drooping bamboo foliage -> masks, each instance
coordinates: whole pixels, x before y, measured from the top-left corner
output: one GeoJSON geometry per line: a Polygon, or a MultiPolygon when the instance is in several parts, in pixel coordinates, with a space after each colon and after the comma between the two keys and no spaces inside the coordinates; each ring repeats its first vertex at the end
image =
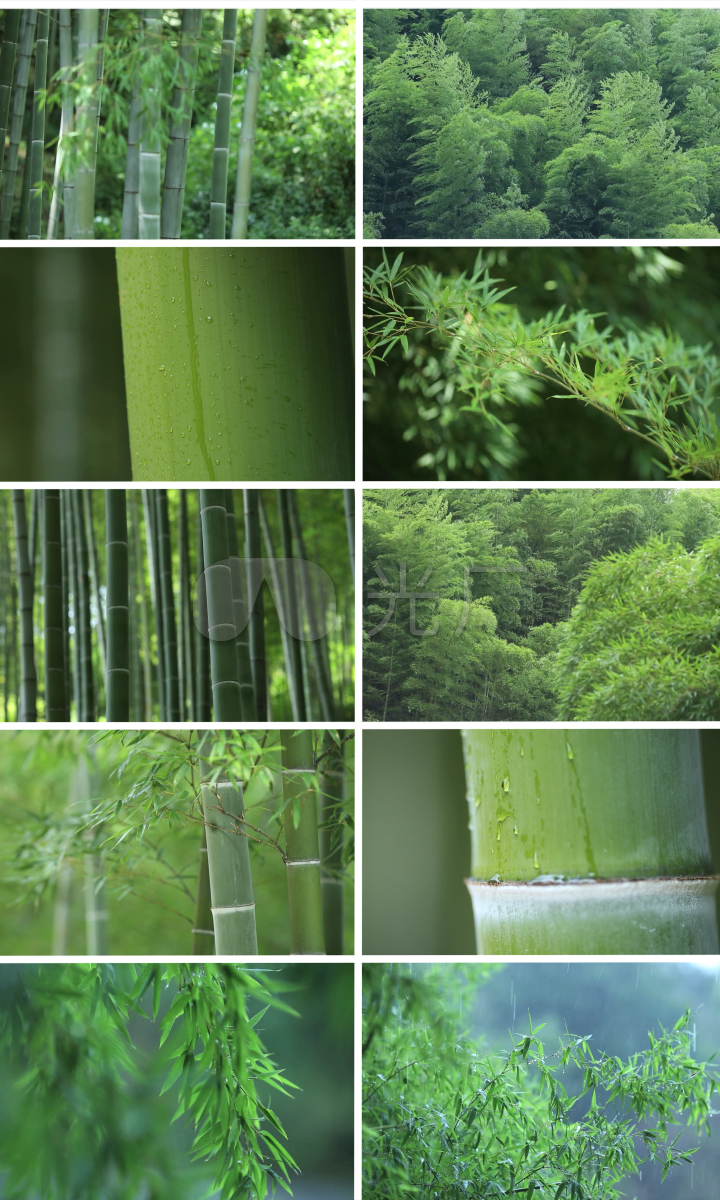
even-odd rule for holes
{"type": "Polygon", "coordinates": [[[234,209],[233,214],[232,235],[234,239],[247,239],[247,233],[251,188],[252,166],[262,65],[265,49],[267,22],[267,9],[256,9],[254,13],[251,45],[247,68],[247,77],[239,146],[234,209]]]}
{"type": "Polygon", "coordinates": [[[108,721],[128,721],[130,714],[129,600],[128,577],[128,543],[126,497],[125,491],[121,489],[107,489],[105,494],[107,541],[106,545],[107,561],[107,639],[106,716],[108,721]]]}
{"type": "Polygon", "coordinates": [[[282,770],[283,776],[285,847],[290,925],[290,949],[293,954],[325,954],[317,810],[317,793],[314,786],[315,778],[314,738],[312,730],[286,731],[282,735],[282,770]]]}
{"type": "Polygon", "coordinates": [[[8,150],[2,176],[2,185],[0,193],[0,240],[8,239],[13,208],[19,152],[22,135],[26,101],[26,96],[32,56],[32,50],[38,14],[36,10],[29,10],[27,16],[21,38],[13,97],[8,150]]]}
{"type": "Polygon", "coordinates": [[[237,9],[226,9],[224,13],[221,49],[218,79],[210,210],[210,238],[223,240],[226,236],[226,224],[231,112],[237,26],[237,9]]]}
{"type": "Polygon", "coordinates": [[[176,239],[180,238],[189,141],[199,48],[198,42],[202,21],[202,10],[182,9],[182,28],[177,77],[172,99],[169,138],[166,157],[161,210],[161,236],[165,239],[176,239]]]}

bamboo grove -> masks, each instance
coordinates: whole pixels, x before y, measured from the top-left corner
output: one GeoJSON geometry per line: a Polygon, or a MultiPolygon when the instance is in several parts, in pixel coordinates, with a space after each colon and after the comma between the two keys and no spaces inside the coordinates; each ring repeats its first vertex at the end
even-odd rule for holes
{"type": "MultiPolygon", "coordinates": [[[[286,96],[279,95],[271,58],[289,53],[266,10],[100,10],[83,8],[51,10],[6,9],[0,56],[0,238],[92,239],[114,205],[106,191],[119,192],[114,181],[123,180],[122,215],[99,233],[124,239],[177,239],[183,236],[247,239],[252,181],[262,73],[270,68],[268,116],[285,107],[292,128],[292,80],[286,96]],[[182,222],[189,171],[192,181],[194,210],[190,228],[182,222]],[[202,134],[191,144],[191,133],[199,128],[202,134]]],[[[311,188],[317,203],[306,212],[318,229],[274,230],[269,236],[341,236],[352,182],[340,159],[346,152],[342,136],[335,138],[333,162],[326,156],[326,179],[311,188]]],[[[293,175],[293,155],[282,156],[281,175],[293,175]]],[[[343,114],[349,144],[353,127],[343,114]]],[[[290,36],[302,48],[303,38],[296,32],[290,36]]],[[[303,65],[313,73],[314,60],[303,65]]]]}
{"type": "Polygon", "coordinates": [[[4,721],[217,721],[322,720],[347,719],[353,712],[353,496],[346,491],[344,509],[340,493],[282,489],[274,494],[248,488],[238,495],[231,489],[105,491],[40,489],[0,493],[0,560],[1,710],[4,721]]]}

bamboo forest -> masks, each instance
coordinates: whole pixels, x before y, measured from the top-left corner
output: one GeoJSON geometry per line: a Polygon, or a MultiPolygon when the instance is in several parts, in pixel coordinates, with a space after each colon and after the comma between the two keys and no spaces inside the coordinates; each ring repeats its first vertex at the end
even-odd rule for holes
{"type": "Polygon", "coordinates": [[[720,497],[715,489],[661,488],[365,490],[364,497],[364,628],[363,687],[365,716],[370,721],[702,721],[720,718],[717,580],[720,567],[720,497]]]}
{"type": "Polygon", "coordinates": [[[276,491],[213,489],[198,492],[182,489],[34,490],[29,493],[0,491],[0,639],[1,714],[4,721],[214,722],[351,719],[354,708],[353,492],[326,491],[283,489],[276,491]]]}
{"type": "Polygon", "coordinates": [[[219,731],[185,730],[3,733],[0,737],[0,820],[3,846],[0,875],[3,916],[0,944],[3,954],[173,954],[254,956],[258,954],[351,954],[354,803],[353,733],[335,730],[219,731]]]}
{"type": "Polygon", "coordinates": [[[720,14],[714,9],[540,9],[432,9],[368,10],[365,21],[364,113],[365,233],[367,237],[529,239],[558,238],[717,238],[720,207],[720,14]]]}
{"type": "Polygon", "coordinates": [[[354,236],[354,11],[334,9],[284,10],[96,10],[4,10],[0,56],[0,239],[338,238],[354,236]]]}
{"type": "Polygon", "coordinates": [[[398,254],[365,250],[365,477],[369,479],[507,480],[720,478],[718,399],[720,392],[720,297],[715,248],[633,247],[555,249],[411,249],[398,254]]]}
{"type": "Polygon", "coordinates": [[[0,1072],[3,1120],[0,1135],[0,1171],[4,1197],[42,1196],[44,1200],[126,1200],[151,1196],[156,1200],[231,1200],[243,1194],[261,1199],[289,1192],[298,1200],[311,1200],[320,1195],[349,1200],[352,1195],[352,966],[317,963],[279,964],[269,970],[229,964],[125,962],[0,965],[0,1072]]]}
{"type": "Polygon", "coordinates": [[[720,1038],[720,985],[716,963],[688,962],[492,963],[370,963],[363,966],[363,1200],[392,1200],[408,1194],[420,1200],[454,1196],[554,1196],[578,1200],[686,1200],[693,1195],[708,1200],[715,1194],[720,1158],[717,1141],[720,1080],[716,1059],[720,1038]]]}

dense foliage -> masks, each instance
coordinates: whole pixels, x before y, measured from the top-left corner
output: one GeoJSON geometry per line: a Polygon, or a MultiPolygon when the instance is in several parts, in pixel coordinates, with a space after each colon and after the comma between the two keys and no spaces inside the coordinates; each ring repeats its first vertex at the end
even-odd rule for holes
{"type": "Polygon", "coordinates": [[[369,720],[537,721],[557,719],[628,720],[715,719],[719,718],[720,670],[718,587],[718,542],[720,507],[716,491],[650,489],[366,490],[364,514],[365,574],[364,707],[369,720]]]}
{"type": "Polygon", "coordinates": [[[714,10],[551,9],[373,10],[365,16],[365,206],[368,236],[482,238],[719,237],[716,216],[720,206],[720,17],[714,10]]]}
{"type": "Polygon", "coordinates": [[[558,1049],[550,1050],[538,1037],[543,1025],[512,1036],[509,1050],[487,1054],[477,1038],[468,1036],[462,1012],[492,967],[447,967],[415,968],[394,964],[377,964],[364,967],[364,1197],[397,1200],[410,1194],[421,1200],[457,1200],[469,1194],[484,1198],[517,1195],[573,1200],[608,1200],[627,1194],[618,1187],[648,1162],[660,1164],[663,1180],[672,1168],[691,1161],[694,1150],[678,1149],[670,1126],[685,1124],[699,1133],[709,1132],[713,1097],[719,1091],[716,1070],[695,1058],[688,1012],[670,1029],[648,1034],[649,1047],[631,1052],[625,1060],[590,1045],[589,1038],[565,1032],[558,1049]]]}

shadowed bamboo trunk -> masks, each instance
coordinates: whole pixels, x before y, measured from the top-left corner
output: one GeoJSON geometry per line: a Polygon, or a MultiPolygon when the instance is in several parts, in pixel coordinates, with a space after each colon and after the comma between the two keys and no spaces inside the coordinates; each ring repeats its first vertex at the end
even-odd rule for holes
{"type": "Polygon", "coordinates": [[[2,49],[0,51],[0,184],[4,165],[5,146],[8,125],[12,87],[15,69],[15,62],[17,53],[21,13],[20,9],[6,9],[3,33],[2,49]]]}
{"type": "Polygon", "coordinates": [[[247,239],[247,233],[251,188],[252,169],[262,65],[265,49],[267,22],[267,9],[256,9],[254,13],[251,44],[247,68],[247,76],[238,157],[235,199],[233,215],[232,234],[233,239],[247,239]]]}
{"type": "Polygon", "coordinates": [[[236,652],[232,581],[227,534],[227,514],[224,502],[224,492],[202,489],[200,495],[205,583],[206,587],[213,705],[213,720],[218,721],[242,720],[241,696],[236,652]]]}
{"type": "Polygon", "coordinates": [[[295,954],[325,954],[325,948],[320,873],[320,856],[318,838],[317,797],[314,785],[315,770],[313,748],[313,734],[311,730],[292,731],[284,730],[282,736],[282,769],[284,801],[285,861],[287,874],[290,927],[290,953],[295,954]]]}
{"type": "Polygon", "coordinates": [[[25,495],[22,489],[13,490],[13,509],[21,636],[21,660],[20,711],[18,719],[24,722],[35,722],[37,718],[36,704],[37,688],[37,678],[34,653],[33,608],[34,591],[29,558],[26,522],[25,495]]]}
{"type": "Polygon", "coordinates": [[[131,528],[137,576],[137,593],[140,598],[140,636],[142,663],[142,720],[151,722],[153,713],[152,694],[152,671],[149,618],[145,585],[145,578],[136,491],[131,491],[129,498],[131,521],[131,528]]]}
{"type": "MultiPolygon", "coordinates": [[[[285,566],[285,595],[288,630],[302,630],[302,620],[297,566],[295,562],[288,502],[288,489],[278,489],[277,495],[282,554],[285,566]]],[[[307,668],[306,657],[307,643],[288,632],[287,641],[293,664],[292,676],[295,681],[295,700],[297,707],[297,720],[304,721],[311,718],[311,706],[306,701],[306,686],[307,668]]]]}
{"type": "Polygon", "coordinates": [[[172,97],[169,137],[166,158],[161,211],[161,237],[165,239],[180,239],[181,230],[188,151],[199,48],[198,43],[202,21],[202,10],[183,9],[177,80],[172,97]]]}
{"type": "Polygon", "coordinates": [[[239,557],[238,537],[233,490],[225,489],[225,500],[227,517],[228,545],[232,578],[234,619],[236,634],[235,641],[241,696],[242,717],[244,721],[253,721],[257,719],[255,693],[249,643],[248,598],[247,577],[239,557]]]}
{"type": "Polygon", "coordinates": [[[128,543],[127,526],[126,494],[124,489],[106,489],[105,496],[107,545],[107,641],[106,720],[123,722],[129,720],[130,685],[129,637],[128,543]]]}
{"type": "Polygon", "coordinates": [[[172,560],[167,491],[166,489],[159,489],[154,493],[156,500],[158,552],[160,583],[160,598],[162,606],[162,620],[164,639],[164,671],[166,694],[167,720],[172,721],[180,721],[177,630],[172,578],[172,560]]]}
{"type": "Polygon", "coordinates": [[[212,907],[208,861],[206,830],[203,826],[199,856],[196,898],[192,934],[192,954],[198,956],[213,956],[215,952],[215,936],[213,924],[212,907]]]}
{"type": "Polygon", "coordinates": [[[35,60],[32,129],[29,162],[29,171],[30,187],[27,236],[31,240],[41,239],[43,166],[45,134],[45,96],[47,81],[47,68],[49,17],[49,10],[39,10],[37,20],[37,34],[35,60]]]}
{"type": "Polygon", "coordinates": [[[67,168],[70,135],[72,131],[74,112],[73,96],[69,83],[73,65],[72,36],[72,15],[70,9],[59,9],[58,14],[61,93],[61,122],[55,160],[52,196],[46,237],[51,240],[57,237],[62,194],[64,237],[70,239],[75,224],[74,207],[74,183],[67,168]]]}
{"type": "Polygon", "coordinates": [[[94,239],[95,187],[99,109],[98,77],[99,73],[99,34],[100,10],[80,9],[78,13],[78,53],[80,96],[76,112],[77,143],[74,156],[75,166],[75,218],[72,237],[76,239],[94,239]]]}
{"type": "Polygon", "coordinates": [[[26,97],[37,17],[37,10],[27,10],[28,14],[21,38],[16,77],[11,106],[12,110],[8,149],[2,177],[2,188],[0,194],[0,240],[8,239],[13,207],[20,144],[25,113],[26,97]]]}
{"type": "Polygon", "coordinates": [[[80,667],[80,693],[78,697],[79,720],[90,722],[95,720],[95,695],[92,656],[92,643],[90,601],[89,558],[83,508],[79,491],[75,490],[72,493],[73,521],[75,533],[75,547],[78,588],[78,601],[75,614],[76,642],[80,667]]]}
{"type": "Polygon", "coordinates": [[[342,860],[344,828],[339,818],[342,809],[345,776],[342,744],[338,745],[331,732],[327,729],[323,735],[322,748],[327,757],[323,760],[320,782],[322,792],[319,843],[321,866],[321,887],[324,935],[326,953],[338,955],[343,954],[344,900],[344,880],[342,874],[342,860]]]}
{"type": "Polygon", "coordinates": [[[140,140],[142,129],[142,100],[137,89],[132,95],[128,126],[126,160],[121,231],[121,240],[137,240],[139,236],[139,170],[140,140]]]}
{"type": "Polygon", "coordinates": [[[355,579],[355,510],[354,506],[355,494],[354,489],[344,489],[343,492],[349,550],[353,582],[355,579]]]}
{"type": "Polygon", "coordinates": [[[181,720],[194,719],[195,707],[195,672],[191,590],[190,583],[191,566],[190,561],[187,498],[187,489],[179,489],[178,527],[179,595],[181,653],[179,657],[182,677],[181,686],[181,720]]]}
{"type": "Polygon", "coordinates": [[[203,631],[207,626],[207,599],[205,577],[203,566],[204,560],[200,498],[198,497],[197,535],[196,542],[196,569],[197,581],[195,591],[197,606],[197,613],[195,627],[195,659],[196,667],[195,696],[196,710],[193,715],[194,721],[211,721],[210,647],[209,638],[203,631]]]}
{"type": "Polygon", "coordinates": [[[162,29],[162,10],[142,10],[142,17],[144,24],[144,46],[146,77],[149,81],[143,93],[139,161],[138,235],[141,240],[160,239],[161,147],[161,127],[160,64],[162,29]]]}
{"type": "Polygon", "coordinates": [[[717,881],[712,875],[705,817],[698,734],[688,730],[465,731],[464,740],[473,847],[470,890],[474,906],[479,953],[504,954],[629,954],[714,953],[719,948],[713,900],[717,881]]]}
{"type": "Polygon", "coordinates": [[[47,721],[63,721],[65,716],[64,615],[62,609],[62,564],[60,518],[60,497],[58,489],[46,489],[44,493],[44,536],[43,559],[45,669],[45,716],[47,721]]]}
{"type": "Polygon", "coordinates": [[[142,489],[148,563],[150,579],[152,605],[157,648],[157,683],[159,711],[162,720],[167,720],[165,680],[163,618],[160,588],[160,575],[156,521],[156,505],[153,491],[146,489],[142,489]]]}
{"type": "Polygon", "coordinates": [[[246,563],[248,608],[251,604],[249,616],[249,636],[250,654],[257,720],[267,721],[267,672],[265,648],[264,614],[258,498],[259,492],[255,489],[243,489],[246,544],[246,563]]]}
{"type": "Polygon", "coordinates": [[[335,720],[335,708],[329,664],[324,652],[327,641],[326,635],[321,633],[325,624],[325,613],[320,610],[307,565],[307,557],[294,489],[288,489],[287,494],[288,511],[298,558],[297,576],[299,581],[303,607],[306,616],[312,660],[322,717],[326,721],[335,720]]]}
{"type": "Polygon", "coordinates": [[[89,556],[91,573],[92,593],[97,615],[97,625],[96,636],[103,680],[107,673],[106,650],[106,638],[105,621],[100,590],[100,575],[94,527],[92,501],[92,490],[82,489],[82,499],[85,523],[87,531],[89,556]]]}
{"type": "Polygon", "coordinates": [[[70,599],[72,583],[71,578],[71,549],[69,540],[72,535],[72,525],[69,519],[68,511],[71,501],[71,495],[67,489],[63,489],[60,494],[61,549],[62,563],[62,599],[64,623],[65,700],[66,718],[69,722],[72,718],[73,680],[72,675],[70,599]]]}
{"type": "Polygon", "coordinates": [[[270,565],[271,576],[273,583],[273,594],[278,613],[284,660],[293,717],[295,721],[305,719],[299,715],[304,711],[304,701],[302,695],[302,682],[296,671],[296,664],[288,625],[287,584],[287,563],[279,564],[277,558],[267,515],[260,492],[258,498],[258,507],[266,550],[266,557],[270,565]]]}
{"type": "Polygon", "coordinates": [[[227,199],[231,113],[237,25],[237,9],[225,9],[224,13],[222,41],[218,77],[217,100],[211,188],[210,221],[209,235],[211,239],[226,239],[227,199]]]}

